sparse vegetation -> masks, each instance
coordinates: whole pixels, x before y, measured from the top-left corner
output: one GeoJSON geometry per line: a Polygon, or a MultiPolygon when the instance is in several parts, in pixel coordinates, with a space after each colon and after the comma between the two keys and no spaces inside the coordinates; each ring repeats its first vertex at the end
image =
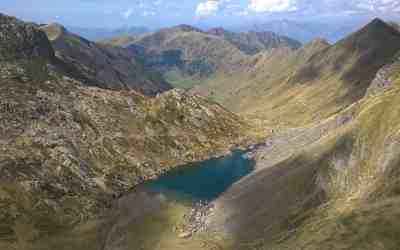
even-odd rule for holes
{"type": "Polygon", "coordinates": [[[133,38],[135,44],[145,50],[138,62],[120,54],[126,52],[134,58],[133,48],[124,49],[95,44],[68,33],[59,26],[43,26],[57,51],[57,58],[47,36],[35,24],[26,24],[16,19],[0,15],[0,227],[0,249],[21,250],[169,249],[278,250],[361,249],[374,250],[399,249],[400,162],[400,33],[394,28],[377,19],[359,31],[333,45],[318,39],[296,50],[279,47],[250,56],[239,50],[247,46],[240,37],[225,39],[219,34],[207,33],[190,26],[184,25],[133,38]],[[187,162],[202,160],[242,145],[252,143],[267,136],[265,144],[253,149],[256,170],[223,193],[201,217],[209,231],[178,237],[191,207],[173,202],[169,203],[162,197],[137,200],[128,196],[113,202],[145,181],[156,177],[174,167],[187,162]],[[148,67],[156,68],[178,87],[189,88],[204,80],[190,91],[174,89],[149,98],[133,90],[111,91],[101,84],[98,69],[114,63],[97,64],[101,59],[132,64],[133,79],[156,82],[158,75],[143,75],[148,67]],[[212,101],[193,93],[206,93],[233,110],[247,116],[245,120],[212,101]],[[76,75],[67,73],[81,73],[102,88],[90,87],[71,77],[76,75]],[[138,215],[131,210],[135,204],[143,213],[138,215]]]}

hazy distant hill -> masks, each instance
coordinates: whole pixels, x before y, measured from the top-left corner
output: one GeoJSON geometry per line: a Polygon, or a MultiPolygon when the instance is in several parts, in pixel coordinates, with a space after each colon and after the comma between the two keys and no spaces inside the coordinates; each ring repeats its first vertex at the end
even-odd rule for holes
{"type": "Polygon", "coordinates": [[[259,23],[251,25],[247,25],[240,27],[235,27],[234,30],[243,31],[252,31],[263,32],[268,31],[272,32],[295,39],[304,43],[310,42],[312,40],[318,37],[321,37],[331,42],[335,42],[341,39],[360,28],[365,24],[363,21],[356,21],[350,20],[346,21],[326,22],[308,22],[283,19],[285,20],[277,20],[264,23],[259,23]]]}
{"type": "Polygon", "coordinates": [[[68,27],[68,30],[84,38],[92,41],[96,41],[111,38],[117,36],[126,36],[142,34],[150,31],[148,28],[144,27],[134,27],[118,28],[114,29],[108,28],[92,28],[76,27],[70,26],[72,27],[68,27]]]}

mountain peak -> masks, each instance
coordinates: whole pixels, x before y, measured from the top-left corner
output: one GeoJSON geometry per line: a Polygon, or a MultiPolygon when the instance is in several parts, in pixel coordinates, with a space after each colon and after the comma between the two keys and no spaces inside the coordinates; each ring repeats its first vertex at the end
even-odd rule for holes
{"type": "Polygon", "coordinates": [[[386,24],[382,19],[378,18],[374,18],[370,23],[369,25],[376,25],[374,26],[386,25],[386,24]]]}
{"type": "Polygon", "coordinates": [[[185,32],[191,32],[193,31],[198,32],[202,32],[201,30],[193,26],[185,24],[181,24],[179,25],[174,27],[173,29],[174,29],[185,32]]]}
{"type": "Polygon", "coordinates": [[[361,29],[348,37],[342,40],[337,44],[345,45],[346,47],[359,48],[359,49],[371,47],[371,46],[378,47],[384,47],[388,45],[388,43],[398,41],[400,38],[400,32],[390,25],[378,18],[375,18],[369,23],[361,29]]]}
{"type": "Polygon", "coordinates": [[[378,18],[375,18],[361,30],[367,31],[365,30],[374,31],[381,31],[385,30],[386,32],[395,33],[399,33],[399,32],[394,26],[389,24],[378,18]]]}
{"type": "Polygon", "coordinates": [[[50,23],[52,24],[45,25],[40,28],[44,31],[45,31],[50,41],[51,40],[55,40],[67,32],[66,28],[60,24],[56,23],[50,23]]]}

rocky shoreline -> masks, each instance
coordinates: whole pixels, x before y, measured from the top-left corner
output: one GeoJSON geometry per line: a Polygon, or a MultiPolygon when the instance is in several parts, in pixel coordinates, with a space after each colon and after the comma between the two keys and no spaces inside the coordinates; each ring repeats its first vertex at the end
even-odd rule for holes
{"type": "Polygon", "coordinates": [[[207,231],[210,222],[209,218],[210,218],[214,210],[215,206],[213,202],[203,201],[199,201],[193,205],[193,208],[188,213],[183,216],[184,224],[182,228],[179,231],[178,238],[189,238],[195,234],[207,231]]]}

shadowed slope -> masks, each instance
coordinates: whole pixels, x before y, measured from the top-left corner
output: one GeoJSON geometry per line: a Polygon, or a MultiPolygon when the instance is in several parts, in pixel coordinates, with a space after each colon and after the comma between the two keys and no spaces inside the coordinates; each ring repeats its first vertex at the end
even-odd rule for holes
{"type": "Polygon", "coordinates": [[[57,57],[66,64],[75,68],[77,72],[81,75],[81,79],[88,85],[117,90],[125,89],[126,90],[132,89],[147,95],[153,95],[171,89],[171,86],[165,82],[163,78],[157,73],[146,70],[143,65],[139,62],[135,53],[131,50],[102,45],[94,43],[68,32],[65,28],[57,24],[51,24],[40,27],[46,32],[56,52],[57,57]]]}

